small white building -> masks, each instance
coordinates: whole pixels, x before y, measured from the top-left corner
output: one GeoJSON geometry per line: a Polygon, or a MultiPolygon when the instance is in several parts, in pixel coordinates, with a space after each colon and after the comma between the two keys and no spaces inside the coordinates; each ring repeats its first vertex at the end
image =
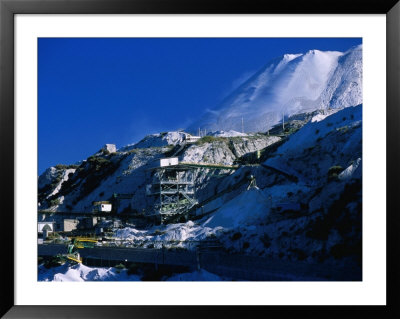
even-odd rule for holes
{"type": "Polygon", "coordinates": [[[108,202],[96,202],[95,201],[93,210],[96,212],[111,212],[112,210],[112,204],[108,202]]]}
{"type": "Polygon", "coordinates": [[[178,157],[173,157],[171,158],[166,158],[160,159],[160,167],[170,166],[174,165],[178,165],[179,163],[178,157]]]}

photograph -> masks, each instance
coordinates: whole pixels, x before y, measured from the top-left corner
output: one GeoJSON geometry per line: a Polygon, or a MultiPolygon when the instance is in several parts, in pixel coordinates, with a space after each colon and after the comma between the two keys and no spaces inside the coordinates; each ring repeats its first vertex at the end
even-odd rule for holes
{"type": "Polygon", "coordinates": [[[304,38],[224,37],[168,37],[118,38],[38,37],[37,42],[38,147],[37,152],[37,226],[37,277],[38,282],[103,281],[312,281],[363,282],[363,200],[362,196],[363,138],[363,38],[349,37],[304,38]]]}

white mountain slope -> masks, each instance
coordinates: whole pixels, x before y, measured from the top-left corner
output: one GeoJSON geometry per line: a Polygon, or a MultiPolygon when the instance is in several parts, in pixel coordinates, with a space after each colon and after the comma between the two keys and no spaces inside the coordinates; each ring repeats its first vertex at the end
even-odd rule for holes
{"type": "Polygon", "coordinates": [[[340,108],[362,104],[362,46],[360,45],[353,49],[346,52],[339,58],[338,65],[329,81],[329,85],[321,95],[322,102],[324,106],[328,106],[332,108],[340,108]]]}
{"type": "Polygon", "coordinates": [[[222,102],[216,109],[208,111],[196,122],[189,127],[189,131],[196,131],[199,127],[208,131],[231,130],[242,131],[242,117],[243,119],[245,132],[252,132],[265,131],[281,121],[283,115],[287,117],[292,115],[330,107],[335,108],[340,108],[362,104],[362,47],[361,45],[344,52],[311,50],[304,54],[287,54],[282,57],[272,61],[255,74],[222,102]]]}

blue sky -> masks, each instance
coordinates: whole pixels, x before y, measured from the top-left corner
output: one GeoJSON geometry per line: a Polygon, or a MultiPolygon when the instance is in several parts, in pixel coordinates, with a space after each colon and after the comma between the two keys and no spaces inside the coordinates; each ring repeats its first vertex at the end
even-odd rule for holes
{"type": "Polygon", "coordinates": [[[148,134],[185,128],[208,108],[214,108],[235,88],[272,59],[287,53],[303,53],[311,49],[344,51],[361,43],[361,39],[344,38],[165,38],[40,38],[38,42],[38,119],[39,130],[38,134],[39,174],[49,167],[60,163],[70,164],[86,158],[94,153],[107,143],[114,143],[119,147],[136,142],[148,134]]]}

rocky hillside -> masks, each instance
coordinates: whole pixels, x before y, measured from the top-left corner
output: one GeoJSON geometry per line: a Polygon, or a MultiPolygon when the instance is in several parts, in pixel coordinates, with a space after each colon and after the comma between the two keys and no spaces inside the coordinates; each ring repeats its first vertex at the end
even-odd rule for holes
{"type": "Polygon", "coordinates": [[[237,136],[206,136],[194,143],[180,147],[184,139],[185,132],[171,132],[149,136],[138,143],[112,152],[113,148],[106,147],[76,166],[58,165],[50,168],[39,177],[39,208],[54,211],[86,212],[92,210],[92,201],[109,200],[114,193],[132,193],[132,199],[122,201],[119,212],[135,214],[139,212],[151,213],[155,203],[145,194],[146,186],[152,179],[151,168],[158,165],[158,160],[175,154],[184,162],[201,163],[236,164],[240,167],[234,171],[200,168],[195,170],[196,198],[200,204],[190,211],[190,221],[182,223],[175,220],[165,225],[150,225],[140,230],[130,227],[115,230],[115,238],[124,239],[126,245],[154,245],[151,241],[175,241],[179,247],[186,247],[181,241],[194,241],[214,240],[221,244],[226,251],[269,257],[275,259],[321,264],[336,270],[343,269],[342,277],[336,279],[361,280],[362,238],[362,105],[326,112],[315,112],[293,116],[289,121],[285,129],[281,126],[271,129],[271,133],[237,136]]]}
{"type": "Polygon", "coordinates": [[[360,106],[346,108],[328,116],[316,115],[309,122],[288,138],[265,149],[258,165],[243,166],[233,174],[226,177],[219,183],[214,185],[217,197],[196,211],[199,216],[205,215],[193,224],[174,225],[173,230],[167,231],[164,236],[177,236],[178,230],[185,234],[185,238],[201,240],[215,238],[229,251],[268,257],[276,259],[322,264],[329,269],[343,269],[342,278],[361,280],[362,241],[362,107],[360,106]],[[250,176],[254,176],[257,186],[250,184],[250,176]],[[247,182],[235,188],[242,181],[247,177],[247,182]]]}
{"type": "MultiPolygon", "coordinates": [[[[92,202],[102,200],[109,200],[114,193],[132,194],[132,200],[121,200],[119,212],[135,213],[140,212],[152,213],[153,205],[152,199],[145,194],[147,184],[152,182],[152,173],[149,169],[159,165],[158,159],[172,156],[182,143],[186,132],[168,132],[149,136],[135,144],[124,147],[114,152],[104,148],[84,161],[78,166],[57,165],[46,170],[39,178],[39,209],[55,211],[90,212],[93,207],[92,202]]],[[[246,136],[224,137],[205,136],[195,144],[187,145],[182,149],[178,156],[181,161],[195,163],[213,163],[231,165],[238,159],[245,154],[260,150],[280,140],[279,136],[269,136],[261,134],[246,136]]],[[[197,169],[195,173],[195,180],[199,193],[199,199],[203,200],[208,194],[201,191],[210,180],[216,179],[218,175],[224,176],[230,173],[225,170],[212,175],[208,169],[197,169]]]]}

